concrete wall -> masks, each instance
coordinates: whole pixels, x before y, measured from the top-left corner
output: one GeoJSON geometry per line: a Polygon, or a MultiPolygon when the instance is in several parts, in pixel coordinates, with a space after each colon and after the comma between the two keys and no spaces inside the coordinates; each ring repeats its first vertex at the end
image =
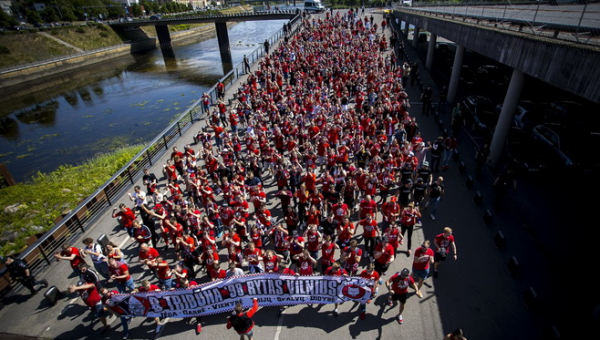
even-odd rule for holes
{"type": "Polygon", "coordinates": [[[396,11],[392,14],[400,20],[406,21],[422,29],[452,41],[478,53],[517,69],[528,75],[542,80],[552,85],[566,90],[596,103],[600,103],[600,50],[594,47],[581,45],[542,38],[537,39],[531,35],[516,32],[512,32],[436,18],[430,18],[396,11]]]}

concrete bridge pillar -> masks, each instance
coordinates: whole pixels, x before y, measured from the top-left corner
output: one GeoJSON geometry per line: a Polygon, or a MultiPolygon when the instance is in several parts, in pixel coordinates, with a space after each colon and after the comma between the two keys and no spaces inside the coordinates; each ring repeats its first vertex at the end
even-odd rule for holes
{"type": "Polygon", "coordinates": [[[418,45],[418,41],[419,37],[420,27],[414,26],[413,36],[412,47],[416,49],[418,45]]]}
{"type": "Polygon", "coordinates": [[[490,153],[487,162],[488,166],[495,167],[501,156],[507,135],[508,135],[520,97],[524,81],[524,74],[520,71],[516,69],[513,69],[510,83],[503,103],[501,112],[495,130],[490,147],[490,153]]]}
{"type": "Polygon", "coordinates": [[[427,54],[426,59],[426,69],[430,71],[432,70],[433,61],[434,57],[437,35],[432,33],[430,35],[427,54]]]}
{"type": "Polygon", "coordinates": [[[452,71],[448,88],[448,103],[455,104],[457,90],[459,83],[460,75],[464,53],[465,49],[463,45],[458,45],[457,43],[454,59],[452,71]]]}
{"type": "Polygon", "coordinates": [[[232,69],[233,65],[228,35],[227,24],[226,22],[215,22],[217,36],[221,58],[222,63],[225,74],[232,69]]]}
{"type": "Polygon", "coordinates": [[[174,54],[169,30],[167,25],[156,25],[155,27],[161,50],[164,57],[168,57],[175,58],[174,54]]]}

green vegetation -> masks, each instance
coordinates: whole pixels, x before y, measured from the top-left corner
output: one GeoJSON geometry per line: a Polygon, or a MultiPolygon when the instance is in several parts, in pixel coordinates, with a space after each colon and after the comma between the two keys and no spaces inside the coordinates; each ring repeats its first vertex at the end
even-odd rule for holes
{"type": "Polygon", "coordinates": [[[123,43],[116,33],[106,25],[102,24],[92,24],[90,25],[83,26],[73,30],[62,29],[56,30],[56,34],[52,34],[53,36],[70,44],[85,50],[91,50],[99,48],[117,45],[123,43]]]}
{"type": "Polygon", "coordinates": [[[142,149],[143,145],[135,145],[121,148],[106,154],[100,154],[79,166],[64,165],[49,174],[40,173],[30,182],[0,189],[0,218],[2,222],[0,229],[0,254],[8,254],[20,251],[25,245],[25,241],[29,236],[45,232],[53,226],[58,218],[75,207],[126,164],[142,149]]]}
{"type": "Polygon", "coordinates": [[[54,57],[76,53],[72,48],[57,43],[49,38],[38,34],[18,33],[6,34],[0,35],[0,45],[4,46],[8,49],[9,53],[3,54],[0,60],[0,68],[18,65],[38,61],[45,60],[54,57]],[[30,47],[35,46],[35,48],[30,47]]]}

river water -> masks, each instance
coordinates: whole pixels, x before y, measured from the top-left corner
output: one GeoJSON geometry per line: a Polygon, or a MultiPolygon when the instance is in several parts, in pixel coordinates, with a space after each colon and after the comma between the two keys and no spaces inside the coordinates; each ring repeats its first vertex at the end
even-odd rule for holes
{"type": "MultiPolygon", "coordinates": [[[[60,76],[56,86],[52,86],[40,91],[23,91],[9,98],[0,99],[0,163],[5,163],[17,181],[25,181],[39,171],[45,173],[52,171],[62,164],[78,164],[97,153],[109,151],[120,146],[148,142],[161,132],[178,116],[224,75],[216,37],[210,39],[174,46],[175,59],[165,60],[159,50],[120,58],[60,76]]],[[[229,29],[229,37],[234,65],[239,63],[245,54],[249,54],[266,39],[283,27],[285,20],[256,22],[242,22],[229,29]]],[[[43,79],[44,82],[52,82],[58,79],[43,79]]]]}

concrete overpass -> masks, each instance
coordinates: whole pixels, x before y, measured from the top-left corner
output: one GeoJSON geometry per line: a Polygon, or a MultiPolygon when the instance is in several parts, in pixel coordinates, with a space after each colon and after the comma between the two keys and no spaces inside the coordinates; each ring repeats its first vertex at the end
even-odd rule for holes
{"type": "Polygon", "coordinates": [[[205,16],[183,16],[155,19],[149,19],[138,19],[131,21],[114,21],[109,23],[112,28],[116,31],[124,32],[138,29],[141,26],[154,26],[156,30],[162,52],[164,56],[174,56],[168,24],[169,25],[208,23],[215,23],[221,58],[226,70],[231,69],[232,61],[230,46],[227,29],[227,23],[232,22],[274,20],[291,20],[296,18],[300,18],[300,10],[295,11],[272,11],[261,13],[247,13],[229,14],[205,16]]]}
{"type": "MultiPolygon", "coordinates": [[[[527,21],[532,31],[522,29],[522,19],[513,19],[505,17],[491,25],[483,25],[484,21],[490,21],[490,17],[474,15],[471,6],[461,6],[465,14],[456,14],[456,9],[450,6],[445,8],[438,6],[433,11],[430,7],[416,8],[396,8],[391,15],[395,18],[405,22],[404,37],[408,36],[409,24],[414,26],[414,37],[418,37],[419,30],[431,32],[426,59],[426,68],[431,69],[437,36],[441,36],[456,43],[457,47],[448,92],[448,99],[451,103],[455,100],[465,48],[469,49],[513,68],[510,84],[507,91],[491,145],[491,150],[488,162],[493,167],[500,157],[505,140],[511,125],[520,96],[525,74],[536,78],[594,102],[600,103],[600,56],[600,46],[590,43],[591,38],[600,31],[600,20],[593,20],[589,23],[592,27],[585,26],[586,35],[591,35],[585,41],[578,39],[578,35],[584,32],[581,25],[577,27],[556,23],[556,30],[566,30],[573,40],[560,39],[561,35],[557,33],[548,35],[536,34],[536,22],[527,21]],[[521,29],[512,30],[504,29],[504,25],[520,25],[521,29]]],[[[546,22],[545,28],[553,23],[546,22]]],[[[554,16],[546,18],[551,20],[554,16]]],[[[417,38],[412,43],[416,44],[417,38]]]]}

